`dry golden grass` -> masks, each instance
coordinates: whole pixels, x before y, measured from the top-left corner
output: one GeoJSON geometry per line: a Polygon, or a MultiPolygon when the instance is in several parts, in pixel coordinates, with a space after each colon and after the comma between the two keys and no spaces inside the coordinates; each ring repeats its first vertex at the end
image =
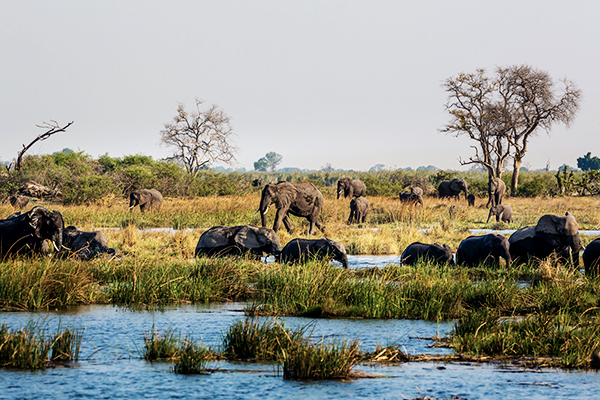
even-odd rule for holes
{"type": "MultiPolygon", "coordinates": [[[[485,206],[487,199],[477,199],[476,207],[465,207],[465,200],[441,199],[425,197],[425,207],[402,203],[395,197],[369,197],[370,208],[366,223],[347,225],[350,199],[326,197],[321,219],[326,228],[324,233],[316,230],[315,238],[326,237],[342,242],[350,254],[399,254],[409,244],[416,241],[446,243],[454,251],[461,240],[469,235],[468,228],[515,229],[535,224],[542,215],[549,213],[563,215],[569,210],[577,219],[581,229],[600,230],[600,197],[582,197],[528,198],[505,198],[504,203],[511,205],[514,211],[514,223],[496,223],[494,217],[487,224],[488,210],[485,206]],[[457,211],[451,217],[449,210],[452,205],[457,206],[457,211]]],[[[123,231],[104,230],[112,246],[128,253],[135,253],[141,242],[150,251],[187,257],[192,256],[199,236],[204,230],[217,225],[229,226],[247,224],[261,226],[260,214],[254,214],[260,202],[260,195],[204,197],[190,199],[176,198],[166,198],[159,212],[142,214],[139,209],[129,212],[127,199],[119,198],[105,199],[97,204],[65,206],[59,203],[41,202],[32,202],[28,209],[37,204],[62,212],[66,225],[74,225],[83,230],[93,230],[105,227],[127,228],[123,231]],[[138,231],[133,226],[140,228],[159,227],[178,229],[178,233],[138,231]],[[187,227],[194,231],[183,231],[187,227]]],[[[294,234],[289,234],[282,226],[278,234],[282,246],[295,237],[307,237],[308,223],[305,219],[291,216],[294,234]]],[[[0,218],[5,218],[16,210],[4,203],[0,208],[0,218]]],[[[272,227],[276,210],[272,207],[267,216],[267,226],[272,227]]],[[[595,237],[581,235],[584,246],[595,237]]]]}

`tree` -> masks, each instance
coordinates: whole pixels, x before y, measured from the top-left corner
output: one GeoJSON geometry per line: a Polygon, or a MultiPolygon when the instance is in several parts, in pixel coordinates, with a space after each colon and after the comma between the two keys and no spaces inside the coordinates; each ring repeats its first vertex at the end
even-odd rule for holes
{"type": "Polygon", "coordinates": [[[486,76],[484,69],[479,69],[474,73],[461,73],[457,77],[447,79],[442,86],[449,95],[448,101],[445,106],[451,117],[451,121],[440,130],[444,132],[455,134],[457,136],[466,135],[478,144],[469,146],[475,150],[475,154],[466,161],[459,158],[460,165],[479,165],[487,170],[490,178],[501,177],[503,165],[510,154],[509,144],[503,134],[505,129],[501,116],[502,112],[494,98],[497,87],[496,82],[486,76]]]}
{"type": "Polygon", "coordinates": [[[258,171],[275,171],[277,166],[281,163],[283,157],[279,154],[275,152],[269,152],[263,157],[254,163],[254,169],[258,171]]]}
{"type": "Polygon", "coordinates": [[[572,122],[579,108],[581,96],[581,92],[572,81],[564,79],[557,85],[547,72],[538,70],[526,65],[497,68],[499,94],[501,95],[503,109],[502,118],[507,131],[506,137],[512,148],[513,170],[511,185],[511,195],[516,196],[520,167],[528,148],[529,139],[541,128],[549,134],[552,124],[561,123],[569,127],[572,122]]]}
{"type": "Polygon", "coordinates": [[[571,81],[564,79],[559,89],[548,74],[526,65],[496,68],[496,76],[492,78],[487,77],[484,69],[479,69],[474,73],[461,73],[455,78],[448,78],[442,86],[450,94],[446,107],[451,116],[451,121],[441,130],[458,135],[466,134],[479,144],[473,147],[476,153],[467,161],[460,160],[461,165],[472,164],[479,164],[487,168],[491,177],[500,177],[505,163],[509,158],[513,158],[513,172],[511,186],[511,195],[516,195],[520,168],[528,148],[529,139],[541,128],[548,132],[554,123],[563,123],[569,127],[579,107],[581,92],[571,81]]]}
{"type": "Polygon", "coordinates": [[[600,170],[600,160],[597,156],[591,157],[591,152],[589,152],[583,157],[581,157],[577,158],[577,167],[584,171],[593,170],[600,170]]]}
{"type": "Polygon", "coordinates": [[[230,164],[235,160],[234,154],[237,149],[233,146],[232,139],[234,135],[229,116],[215,104],[204,110],[200,109],[204,101],[196,99],[196,111],[190,114],[185,109],[184,104],[179,104],[173,122],[164,124],[165,129],[160,132],[162,144],[175,148],[172,159],[182,163],[188,172],[196,176],[208,163],[218,161],[230,164]]]}
{"type": "Polygon", "coordinates": [[[74,121],[72,121],[63,127],[60,127],[57,121],[51,120],[51,123],[44,122],[40,125],[35,125],[40,128],[47,129],[45,133],[39,135],[27,146],[23,145],[23,149],[18,153],[17,158],[15,164],[15,170],[20,171],[22,166],[22,159],[26,151],[30,149],[33,145],[39,141],[42,141],[47,139],[54,134],[60,132],[64,132],[68,127],[72,125],[74,121]]]}

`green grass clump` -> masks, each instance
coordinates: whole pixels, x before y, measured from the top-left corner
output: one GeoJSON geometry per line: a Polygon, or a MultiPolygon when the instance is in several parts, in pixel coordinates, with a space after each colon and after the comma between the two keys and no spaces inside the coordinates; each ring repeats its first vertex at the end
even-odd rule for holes
{"type": "Polygon", "coordinates": [[[148,332],[143,332],[144,340],[144,349],[143,358],[149,361],[170,360],[178,357],[180,350],[180,339],[176,337],[172,329],[168,328],[164,334],[159,333],[155,326],[148,332]]]}
{"type": "Polygon", "coordinates": [[[193,341],[190,339],[186,339],[180,352],[179,359],[175,364],[173,370],[175,373],[184,374],[207,374],[207,369],[208,361],[214,358],[214,354],[207,348],[203,345],[193,341]]]}
{"type": "Polygon", "coordinates": [[[578,318],[570,314],[562,313],[555,315],[544,313],[533,314],[527,317],[508,320],[503,320],[488,310],[482,309],[467,314],[460,318],[452,335],[452,343],[456,352],[497,357],[551,357],[555,365],[565,367],[586,367],[591,353],[597,350],[600,343],[600,319],[596,317],[588,317],[583,315],[578,318]]]}
{"type": "Polygon", "coordinates": [[[351,377],[351,370],[358,361],[358,341],[355,340],[350,343],[346,341],[339,343],[335,343],[316,345],[310,345],[303,342],[293,346],[283,353],[283,359],[282,366],[284,379],[345,379],[351,377]]]}
{"type": "Polygon", "coordinates": [[[51,361],[60,361],[65,362],[78,360],[83,335],[83,331],[70,328],[65,328],[61,333],[60,327],[52,342],[51,349],[51,361]]]}
{"type": "Polygon", "coordinates": [[[52,351],[51,357],[52,361],[77,361],[82,337],[81,331],[73,330],[68,328],[61,332],[60,327],[53,339],[47,339],[44,334],[42,329],[37,323],[30,323],[24,328],[15,331],[11,331],[5,323],[0,328],[0,367],[5,368],[11,368],[35,370],[45,369],[49,361],[49,355],[52,351]]]}
{"type": "Polygon", "coordinates": [[[266,361],[275,361],[280,359],[283,351],[304,341],[303,336],[307,327],[299,328],[295,330],[286,329],[282,323],[275,319],[266,319],[261,323],[257,318],[251,319],[246,319],[238,321],[230,327],[224,337],[222,354],[227,358],[231,360],[246,360],[250,359],[266,361]]]}

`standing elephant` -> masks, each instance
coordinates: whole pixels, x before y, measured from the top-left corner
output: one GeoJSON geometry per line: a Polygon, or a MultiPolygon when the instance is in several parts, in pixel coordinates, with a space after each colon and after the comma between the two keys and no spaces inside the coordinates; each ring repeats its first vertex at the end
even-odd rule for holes
{"type": "Polygon", "coordinates": [[[263,253],[272,254],[279,258],[281,251],[281,247],[277,236],[273,229],[257,227],[250,225],[228,227],[224,226],[216,226],[211,228],[202,234],[197,244],[195,251],[195,255],[219,256],[240,255],[248,253],[260,257],[263,253]]]}
{"type": "Polygon", "coordinates": [[[456,264],[471,267],[479,265],[485,262],[489,267],[499,267],[500,257],[505,259],[507,268],[511,265],[510,245],[508,239],[504,236],[492,234],[481,236],[471,236],[463,240],[458,247],[456,254],[456,264]]]}
{"type": "Polygon", "coordinates": [[[422,195],[413,193],[413,192],[404,191],[399,194],[399,197],[402,202],[410,203],[415,204],[419,204],[423,207],[423,199],[422,195]]]}
{"type": "Polygon", "coordinates": [[[63,230],[63,246],[75,254],[77,259],[89,260],[101,254],[105,253],[112,257],[116,254],[116,250],[112,248],[108,248],[108,242],[106,237],[102,231],[87,232],[78,230],[75,226],[69,226],[63,230]]]}
{"type": "Polygon", "coordinates": [[[29,198],[25,196],[20,195],[18,196],[11,196],[9,200],[11,205],[15,208],[17,209],[21,209],[27,206],[29,202],[29,198]]]}
{"type": "Polygon", "coordinates": [[[467,197],[468,206],[475,206],[475,196],[473,194],[469,194],[467,197]]]}
{"type": "Polygon", "coordinates": [[[369,206],[369,201],[364,197],[360,196],[351,200],[350,205],[351,212],[348,220],[348,224],[352,224],[353,222],[360,223],[365,223],[368,212],[369,206]]]}
{"type": "Polygon", "coordinates": [[[309,234],[313,233],[315,224],[323,232],[325,227],[320,223],[319,218],[324,202],[323,196],[316,186],[309,182],[300,182],[296,183],[282,182],[275,184],[266,184],[262,192],[259,208],[255,213],[261,211],[262,226],[266,227],[267,223],[266,214],[271,204],[275,204],[277,210],[273,228],[276,233],[282,222],[290,234],[294,232],[288,214],[306,218],[310,222],[309,234]]]}
{"type": "Polygon", "coordinates": [[[64,227],[64,222],[61,213],[56,211],[50,211],[40,206],[36,206],[28,212],[20,214],[8,219],[0,220],[0,258],[7,255],[20,254],[29,252],[38,253],[45,253],[49,248],[45,240],[50,240],[57,252],[62,248],[62,235],[64,227]]]}
{"type": "Polygon", "coordinates": [[[596,239],[587,245],[584,251],[582,256],[586,275],[596,276],[600,275],[600,238],[596,239]]]}
{"type": "Polygon", "coordinates": [[[488,185],[488,192],[489,200],[485,207],[493,207],[502,203],[503,198],[506,190],[506,186],[502,179],[497,177],[492,178],[490,177],[488,185]]]}
{"type": "Polygon", "coordinates": [[[366,196],[366,186],[361,180],[357,179],[353,180],[350,178],[340,178],[337,183],[337,198],[338,200],[343,190],[344,197],[355,197],[366,196]]]}
{"type": "Polygon", "coordinates": [[[422,197],[424,194],[424,192],[422,188],[418,187],[411,187],[411,194],[422,197]]]}
{"type": "Polygon", "coordinates": [[[129,206],[130,212],[135,206],[139,205],[141,212],[153,210],[159,211],[163,200],[163,198],[160,192],[154,189],[142,189],[132,192],[129,197],[130,199],[129,206]]]}
{"type": "Polygon", "coordinates": [[[281,258],[284,263],[291,262],[304,262],[312,258],[325,259],[332,259],[341,263],[344,268],[348,269],[348,261],[346,252],[343,244],[329,239],[302,239],[298,238],[292,240],[286,244],[281,253],[281,258]]]}
{"type": "Polygon", "coordinates": [[[485,222],[488,223],[493,214],[496,218],[496,222],[502,221],[511,223],[513,220],[513,211],[511,205],[507,205],[497,204],[499,205],[492,206],[489,211],[488,220],[485,222]]]}
{"type": "Polygon", "coordinates": [[[543,215],[539,220],[536,226],[526,227],[515,232],[509,237],[510,251],[513,260],[519,264],[524,263],[531,259],[544,259],[554,252],[564,260],[568,260],[572,254],[574,266],[579,267],[579,253],[581,248],[581,244],[578,232],[578,225],[574,216],[568,211],[564,217],[551,214],[543,215]]]}
{"type": "Polygon", "coordinates": [[[445,244],[441,247],[438,243],[432,244],[425,244],[418,242],[416,242],[409,245],[404,251],[401,256],[401,263],[404,265],[414,265],[420,260],[433,264],[442,265],[449,264],[454,266],[453,256],[452,252],[445,244]]]}
{"type": "Polygon", "coordinates": [[[438,188],[439,198],[454,197],[458,198],[460,196],[460,192],[463,191],[466,199],[468,198],[468,186],[465,180],[458,179],[454,179],[450,180],[444,180],[439,184],[438,188]]]}

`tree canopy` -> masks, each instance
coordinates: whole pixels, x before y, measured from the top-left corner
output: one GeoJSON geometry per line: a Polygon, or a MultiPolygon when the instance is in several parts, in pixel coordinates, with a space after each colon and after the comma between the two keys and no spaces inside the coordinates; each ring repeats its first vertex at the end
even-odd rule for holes
{"type": "Polygon", "coordinates": [[[593,170],[600,170],[600,160],[597,156],[592,157],[590,152],[589,152],[583,157],[581,157],[577,158],[577,167],[584,171],[593,170]]]}
{"type": "Polygon", "coordinates": [[[495,76],[488,77],[484,69],[479,69],[474,73],[461,73],[455,77],[448,78],[442,85],[449,97],[445,106],[451,117],[451,121],[440,130],[444,132],[468,136],[477,143],[471,146],[476,153],[466,161],[460,160],[461,165],[474,164],[482,165],[488,170],[490,177],[500,177],[507,161],[513,159],[513,170],[511,186],[511,195],[516,195],[520,167],[528,148],[529,139],[541,128],[549,134],[552,124],[561,123],[570,126],[579,108],[581,92],[574,83],[566,79],[555,83],[548,73],[526,65],[517,65],[506,67],[497,67],[495,76]]]}
{"type": "Polygon", "coordinates": [[[257,171],[271,171],[271,172],[275,171],[277,167],[281,162],[283,157],[279,154],[275,152],[271,151],[254,163],[254,169],[257,171]]]}
{"type": "Polygon", "coordinates": [[[187,172],[196,176],[208,163],[218,161],[228,163],[235,161],[235,148],[232,141],[234,135],[229,116],[215,104],[205,109],[200,108],[204,102],[196,98],[196,111],[191,113],[186,112],[184,104],[178,104],[177,113],[172,122],[164,125],[165,129],[160,132],[162,144],[175,148],[172,159],[180,163],[186,168],[187,172]]]}

